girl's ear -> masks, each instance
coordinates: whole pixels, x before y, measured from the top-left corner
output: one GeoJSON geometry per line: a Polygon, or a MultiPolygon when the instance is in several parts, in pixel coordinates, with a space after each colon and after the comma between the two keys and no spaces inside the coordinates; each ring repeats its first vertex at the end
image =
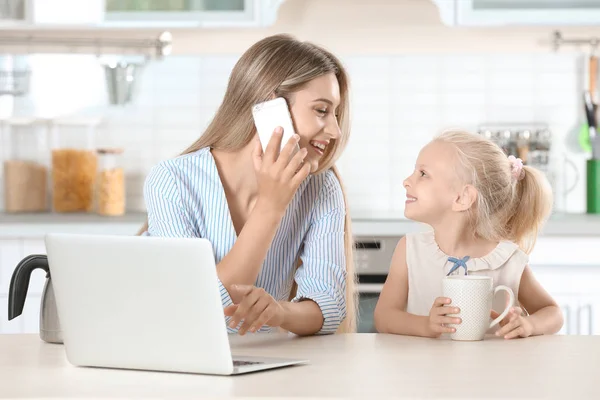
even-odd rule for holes
{"type": "Polygon", "coordinates": [[[453,211],[461,212],[469,210],[473,205],[477,199],[478,192],[472,185],[466,184],[458,194],[456,198],[453,203],[452,207],[453,211]]]}

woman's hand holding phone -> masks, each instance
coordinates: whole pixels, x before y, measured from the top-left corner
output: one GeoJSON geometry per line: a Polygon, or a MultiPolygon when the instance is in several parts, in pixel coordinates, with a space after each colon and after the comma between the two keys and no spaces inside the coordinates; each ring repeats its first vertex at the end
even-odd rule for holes
{"type": "Polygon", "coordinates": [[[274,212],[283,215],[289,203],[295,194],[299,186],[310,173],[311,167],[309,163],[303,163],[307,150],[303,148],[293,154],[298,145],[299,136],[295,133],[280,151],[283,134],[283,127],[276,127],[263,153],[261,142],[257,134],[255,148],[253,152],[253,158],[258,184],[258,199],[255,207],[268,212],[274,212]]]}

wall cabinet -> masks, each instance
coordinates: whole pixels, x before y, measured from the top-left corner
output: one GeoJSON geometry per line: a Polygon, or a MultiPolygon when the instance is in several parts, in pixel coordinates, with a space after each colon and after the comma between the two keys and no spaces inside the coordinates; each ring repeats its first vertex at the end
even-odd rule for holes
{"type": "Polygon", "coordinates": [[[600,0],[432,0],[438,7],[442,21],[447,25],[460,27],[479,26],[554,26],[564,25],[597,26],[600,21],[600,0]]]}
{"type": "Polygon", "coordinates": [[[271,25],[276,21],[280,5],[286,0],[84,0],[14,0],[4,9],[0,7],[0,28],[9,29],[47,29],[71,27],[78,28],[160,28],[164,29],[187,28],[237,28],[266,27],[271,25]]]}

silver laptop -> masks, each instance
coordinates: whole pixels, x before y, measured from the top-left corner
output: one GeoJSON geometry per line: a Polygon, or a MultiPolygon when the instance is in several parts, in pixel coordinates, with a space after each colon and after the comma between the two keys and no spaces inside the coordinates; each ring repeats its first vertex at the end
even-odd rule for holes
{"type": "Polygon", "coordinates": [[[226,375],[240,374],[304,363],[308,360],[243,357],[232,357],[218,285],[215,261],[211,243],[207,239],[67,234],[48,234],[45,239],[48,258],[67,359],[72,365],[99,367],[226,375]]]}

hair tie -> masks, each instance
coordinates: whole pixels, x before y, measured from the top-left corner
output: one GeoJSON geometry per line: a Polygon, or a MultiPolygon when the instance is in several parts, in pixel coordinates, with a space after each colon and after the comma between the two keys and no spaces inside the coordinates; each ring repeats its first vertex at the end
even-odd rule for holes
{"type": "Polygon", "coordinates": [[[515,180],[520,180],[524,178],[523,167],[523,162],[520,158],[516,158],[512,155],[511,154],[508,158],[508,159],[510,163],[511,171],[512,178],[515,180]]]}

